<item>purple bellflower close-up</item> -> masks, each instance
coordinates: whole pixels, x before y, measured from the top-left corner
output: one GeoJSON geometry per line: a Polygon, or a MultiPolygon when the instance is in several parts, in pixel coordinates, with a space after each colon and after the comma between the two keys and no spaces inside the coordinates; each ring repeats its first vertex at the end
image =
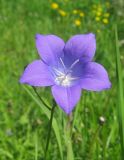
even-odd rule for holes
{"type": "Polygon", "coordinates": [[[111,84],[107,72],[103,66],[95,62],[93,62],[93,58],[96,50],[96,44],[95,35],[91,33],[87,34],[83,34],[72,36],[66,43],[60,38],[54,35],[44,35],[36,34],[36,47],[41,58],[41,59],[33,61],[32,63],[27,66],[23,74],[20,79],[20,83],[24,83],[33,86],[40,87],[47,86],[51,86],[52,93],[54,98],[57,103],[63,110],[65,113],[69,114],[75,106],[79,100],[81,95],[81,90],[96,91],[100,91],[111,88],[111,84]]]}

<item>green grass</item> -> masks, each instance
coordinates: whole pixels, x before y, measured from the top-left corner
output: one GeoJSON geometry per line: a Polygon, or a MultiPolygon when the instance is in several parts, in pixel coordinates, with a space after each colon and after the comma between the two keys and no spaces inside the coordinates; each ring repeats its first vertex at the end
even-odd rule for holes
{"type": "Polygon", "coordinates": [[[116,50],[117,58],[116,56],[117,63],[116,61],[117,78],[118,88],[117,86],[118,90],[118,102],[117,100],[118,114],[119,123],[120,133],[121,142],[122,156],[122,160],[123,160],[124,156],[124,118],[123,120],[124,114],[124,106],[123,108],[124,103],[124,99],[123,88],[124,90],[123,85],[123,79],[122,72],[122,68],[120,60],[120,54],[119,47],[118,34],[117,25],[115,28],[116,45],[116,50]]]}
{"type": "MultiPolygon", "coordinates": [[[[95,22],[95,15],[93,11],[92,5],[98,5],[99,1],[95,0],[91,1],[87,0],[84,1],[80,0],[75,2],[66,0],[56,0],[61,8],[68,13],[66,17],[61,17],[58,12],[51,9],[50,4],[54,1],[34,0],[27,1],[25,0],[0,0],[0,80],[0,160],[43,160],[48,128],[48,122],[49,112],[45,109],[43,104],[39,104],[39,100],[36,96],[32,88],[19,84],[19,78],[23,71],[24,67],[38,57],[35,45],[35,33],[48,34],[55,34],[66,40],[74,34],[93,32],[96,34],[97,46],[95,61],[102,64],[107,70],[113,87],[109,90],[101,92],[91,92],[83,91],[81,99],[77,106],[74,110],[72,115],[73,119],[71,142],[66,131],[66,128],[68,119],[64,112],[58,107],[55,108],[54,120],[51,137],[47,158],[49,160],[65,159],[72,160],[120,160],[122,156],[121,152],[124,148],[124,142],[122,141],[124,137],[124,127],[123,123],[124,115],[123,111],[124,103],[122,94],[124,90],[122,86],[124,73],[123,68],[121,72],[119,66],[124,67],[123,44],[123,28],[124,22],[120,14],[118,15],[118,19],[116,19],[116,12],[121,12],[121,5],[118,3],[113,1],[108,9],[105,3],[109,1],[100,1],[103,11],[102,13],[110,12],[109,23],[105,25],[102,21],[102,16],[100,22],[95,22]],[[71,14],[74,9],[82,10],[85,14],[84,18],[71,14]],[[82,24],[78,28],[74,24],[75,19],[80,19],[82,24]],[[101,116],[105,117],[106,120],[103,126],[99,122],[99,117],[101,116]],[[115,40],[115,22],[118,27],[118,39],[115,40]],[[116,74],[116,70],[118,70],[118,77],[116,74]],[[116,44],[118,48],[116,53],[116,44]],[[116,88],[118,84],[119,89],[116,88]],[[117,69],[116,66],[116,60],[117,62],[117,69]],[[118,110],[120,114],[118,115],[118,110]],[[67,143],[68,138],[69,142],[67,143]]],[[[39,88],[38,91],[45,102],[51,106],[52,102],[52,97],[50,88],[39,88]]]]}

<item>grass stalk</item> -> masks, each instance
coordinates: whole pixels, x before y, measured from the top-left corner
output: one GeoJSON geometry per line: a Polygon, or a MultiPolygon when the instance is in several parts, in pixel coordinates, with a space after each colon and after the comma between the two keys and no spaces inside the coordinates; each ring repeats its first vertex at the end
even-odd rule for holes
{"type": "Polygon", "coordinates": [[[118,114],[119,128],[120,138],[121,146],[122,156],[122,160],[124,159],[124,101],[123,86],[123,81],[122,70],[120,58],[120,54],[118,40],[118,35],[117,26],[115,26],[115,32],[116,48],[116,65],[117,81],[117,87],[118,93],[117,98],[118,96],[117,101],[118,114]]]}

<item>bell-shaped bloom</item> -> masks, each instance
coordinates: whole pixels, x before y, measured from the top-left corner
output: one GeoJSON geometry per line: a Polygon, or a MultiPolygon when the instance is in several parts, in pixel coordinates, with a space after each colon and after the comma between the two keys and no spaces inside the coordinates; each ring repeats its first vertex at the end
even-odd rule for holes
{"type": "Polygon", "coordinates": [[[52,93],[54,98],[59,106],[68,114],[70,113],[80,99],[82,89],[92,91],[100,91],[111,88],[111,84],[107,72],[103,66],[97,63],[92,61],[95,53],[96,48],[96,44],[95,35],[91,33],[87,34],[76,35],[70,38],[66,43],[60,38],[54,35],[44,35],[36,34],[36,47],[41,58],[41,59],[33,61],[32,63],[27,66],[23,74],[20,79],[20,82],[33,86],[41,87],[44,86],[51,86],[52,93]]]}

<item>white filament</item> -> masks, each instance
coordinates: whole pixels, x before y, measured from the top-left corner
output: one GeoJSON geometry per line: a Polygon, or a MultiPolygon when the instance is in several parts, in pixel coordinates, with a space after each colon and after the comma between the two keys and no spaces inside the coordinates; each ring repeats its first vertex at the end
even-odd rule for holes
{"type": "Polygon", "coordinates": [[[67,86],[71,86],[73,82],[79,78],[80,77],[73,77],[71,74],[72,70],[71,70],[79,61],[79,59],[78,59],[75,61],[73,63],[67,70],[66,67],[62,59],[60,57],[60,60],[64,69],[64,71],[61,71],[55,68],[53,68],[55,76],[55,82],[59,85],[66,87],[67,86]]]}

